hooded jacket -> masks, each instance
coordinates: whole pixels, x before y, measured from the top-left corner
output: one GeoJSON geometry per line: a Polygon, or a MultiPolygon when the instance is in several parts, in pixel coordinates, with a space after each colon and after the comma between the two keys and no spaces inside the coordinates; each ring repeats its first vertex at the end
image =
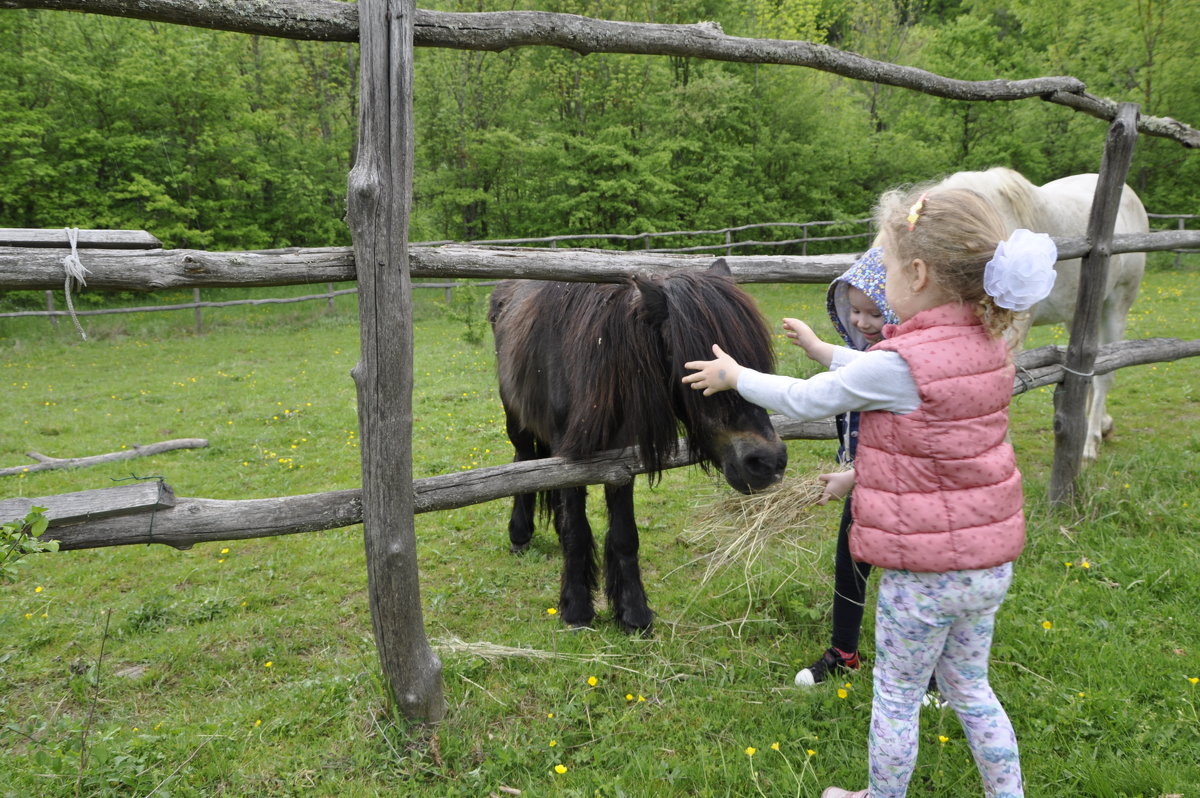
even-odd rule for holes
{"type": "MultiPolygon", "coordinates": [[[[899,320],[888,305],[885,294],[886,271],[882,259],[883,250],[879,247],[873,247],[866,252],[845,272],[829,284],[826,301],[827,310],[834,327],[848,347],[860,351],[866,350],[871,342],[850,322],[851,308],[849,297],[849,287],[853,286],[864,293],[882,313],[886,324],[898,324],[899,320]]],[[[858,413],[838,414],[835,419],[840,446],[837,457],[839,463],[848,463],[854,461],[858,431],[858,413]]]]}

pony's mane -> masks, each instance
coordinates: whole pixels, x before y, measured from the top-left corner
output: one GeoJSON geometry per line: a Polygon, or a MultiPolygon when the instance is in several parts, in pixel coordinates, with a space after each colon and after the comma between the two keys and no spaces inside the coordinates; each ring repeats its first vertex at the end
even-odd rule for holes
{"type": "Polygon", "coordinates": [[[652,479],[660,475],[664,461],[675,450],[681,419],[687,432],[689,445],[706,466],[712,459],[694,421],[706,416],[732,417],[745,402],[733,390],[706,398],[682,385],[685,361],[711,359],[714,342],[744,365],[761,371],[773,371],[774,355],[769,332],[752,299],[727,276],[708,272],[686,271],[664,277],[645,277],[618,285],[582,291],[570,308],[581,335],[565,336],[563,358],[572,395],[573,412],[560,443],[560,453],[567,457],[637,443],[652,479]]]}

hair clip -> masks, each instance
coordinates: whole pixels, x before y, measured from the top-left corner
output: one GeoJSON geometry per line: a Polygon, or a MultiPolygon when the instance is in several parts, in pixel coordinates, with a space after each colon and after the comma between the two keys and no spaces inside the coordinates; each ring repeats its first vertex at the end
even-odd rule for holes
{"type": "Polygon", "coordinates": [[[918,220],[922,209],[928,196],[928,192],[923,192],[916,202],[911,207],[907,217],[908,225],[908,231],[913,231],[918,220]]]}

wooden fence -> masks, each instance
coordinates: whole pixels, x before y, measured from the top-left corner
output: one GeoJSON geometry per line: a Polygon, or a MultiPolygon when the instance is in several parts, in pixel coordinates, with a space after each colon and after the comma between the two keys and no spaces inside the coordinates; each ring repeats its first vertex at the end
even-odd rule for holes
{"type": "MultiPolygon", "coordinates": [[[[858,242],[861,248],[871,240],[870,217],[844,221],[826,220],[799,222],[777,222],[757,223],[711,230],[648,232],[633,234],[576,234],[525,238],[472,240],[464,242],[446,241],[416,242],[413,247],[456,245],[461,246],[521,246],[540,245],[558,249],[560,243],[575,245],[597,242],[643,242],[642,251],[657,253],[689,253],[722,252],[728,256],[751,248],[765,250],[784,248],[799,249],[801,255],[807,256],[809,243],[819,244],[858,242]],[[799,228],[801,237],[773,239],[735,239],[736,234],[752,230],[799,228]],[[658,238],[721,237],[721,242],[672,247],[655,247],[650,245],[658,238]],[[831,226],[857,226],[862,228],[860,232],[832,235],[811,235],[810,231],[831,226]]],[[[326,283],[326,292],[293,297],[247,299],[220,301],[202,301],[200,287],[193,287],[193,301],[166,305],[110,308],[74,311],[75,316],[91,316],[184,310],[194,310],[193,329],[197,336],[203,332],[202,309],[252,305],[287,304],[323,300],[332,308],[336,297],[357,294],[357,288],[336,290],[333,283],[326,283]]],[[[56,327],[60,316],[71,315],[71,311],[57,309],[54,290],[45,292],[46,311],[0,311],[0,318],[43,317],[56,327]]],[[[1198,214],[1149,214],[1150,219],[1172,220],[1174,230],[1186,233],[1188,221],[1200,219],[1198,214]]],[[[413,282],[413,289],[442,289],[446,303],[450,304],[457,282],[413,282]]],[[[1179,248],[1170,250],[1176,255],[1174,268],[1181,268],[1183,254],[1200,254],[1200,248],[1179,248]]],[[[0,246],[16,246],[19,239],[0,230],[0,246]]]]}
{"type": "MultiPolygon", "coordinates": [[[[412,479],[412,372],[411,281],[412,276],[614,281],[646,269],[666,269],[710,260],[695,254],[505,249],[455,246],[411,248],[408,241],[412,188],[412,70],[415,45],[491,51],[530,45],[560,46],[581,53],[616,52],[797,65],[959,100],[994,101],[1036,97],[1112,121],[1087,238],[1060,241],[1060,257],[1085,257],[1080,299],[1068,349],[1047,352],[1040,379],[1063,383],[1064,397],[1056,412],[1055,480],[1061,480],[1060,461],[1078,467],[1084,408],[1078,393],[1112,353],[1096,348],[1096,306],[1111,252],[1200,246],[1200,233],[1179,232],[1112,237],[1115,206],[1138,132],[1200,148],[1200,131],[1170,119],[1139,115],[1135,107],[1088,95],[1081,81],[1070,77],[965,82],[808,43],[727,37],[716,24],[666,25],[614,22],[537,11],[454,13],[419,10],[411,0],[361,0],[357,4],[323,0],[230,0],[220,3],[196,0],[3,0],[2,7],[37,7],[126,16],[256,34],[361,44],[358,157],[348,179],[348,220],[354,244],[351,250],[294,250],[265,253],[207,253],[187,250],[143,253],[96,251],[89,264],[89,288],[160,290],[181,285],[284,285],[358,280],[361,356],[353,375],[357,386],[363,465],[362,492],[267,499],[241,505],[235,531],[216,529],[221,510],[205,499],[154,501],[152,541],[180,545],[160,536],[166,524],[190,523],[200,539],[223,539],[363,523],[371,616],[382,670],[403,715],[430,722],[445,714],[440,664],[424,636],[413,520],[422,499],[412,479]]],[[[850,265],[850,256],[767,256],[731,256],[735,276],[747,282],[824,282],[850,265]]],[[[63,259],[39,258],[35,249],[0,254],[0,289],[47,290],[63,285],[63,259]]],[[[565,468],[557,466],[528,482],[491,477],[487,497],[551,487],[565,468]]],[[[1154,360],[1196,355],[1200,342],[1124,342],[1150,351],[1154,360]]],[[[628,481],[635,467],[624,461],[582,476],[575,484],[628,481]]],[[[467,500],[476,500],[460,480],[486,477],[473,472],[433,478],[467,500]]],[[[61,537],[102,528],[109,518],[59,528],[61,537]]]]}

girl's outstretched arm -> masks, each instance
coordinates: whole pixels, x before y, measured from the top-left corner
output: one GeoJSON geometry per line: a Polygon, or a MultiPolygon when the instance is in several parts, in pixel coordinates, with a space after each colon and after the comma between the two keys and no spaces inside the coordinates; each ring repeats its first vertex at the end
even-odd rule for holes
{"type": "Polygon", "coordinates": [[[710,361],[688,361],[683,366],[696,372],[683,377],[683,383],[691,386],[693,390],[703,390],[705,396],[737,387],[738,377],[744,368],[715,344],[712,348],[716,358],[710,361]]]}

